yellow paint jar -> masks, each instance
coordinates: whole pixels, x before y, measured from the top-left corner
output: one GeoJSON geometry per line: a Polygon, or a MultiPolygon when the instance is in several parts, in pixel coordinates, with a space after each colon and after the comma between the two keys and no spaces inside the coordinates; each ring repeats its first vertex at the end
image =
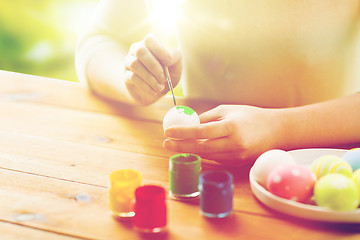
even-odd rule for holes
{"type": "Polygon", "coordinates": [[[109,192],[109,207],[116,217],[125,218],[132,217],[135,215],[133,207],[134,203],[135,195],[135,191],[142,183],[142,178],[141,174],[137,171],[132,169],[122,169],[115,171],[110,174],[110,184],[111,186],[109,192]]]}

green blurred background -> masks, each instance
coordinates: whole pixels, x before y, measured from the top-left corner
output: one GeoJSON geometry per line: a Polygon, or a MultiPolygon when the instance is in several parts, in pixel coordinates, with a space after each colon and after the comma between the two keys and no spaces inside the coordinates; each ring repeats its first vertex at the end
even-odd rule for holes
{"type": "MultiPolygon", "coordinates": [[[[79,35],[93,15],[98,0],[0,0],[0,70],[4,70],[59,79],[73,81],[78,81],[75,69],[74,58],[75,48],[79,35]]],[[[183,96],[181,84],[174,89],[175,95],[179,96],[183,96]]]]}
{"type": "Polygon", "coordinates": [[[98,0],[0,0],[0,69],[10,71],[42,76],[66,80],[77,81],[77,78],[74,65],[74,55],[76,43],[80,32],[91,17],[95,6],[98,0]]]}

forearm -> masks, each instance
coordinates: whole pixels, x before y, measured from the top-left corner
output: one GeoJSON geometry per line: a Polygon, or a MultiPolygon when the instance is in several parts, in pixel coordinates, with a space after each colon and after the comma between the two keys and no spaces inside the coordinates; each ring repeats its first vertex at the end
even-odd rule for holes
{"type": "Polygon", "coordinates": [[[107,42],[102,44],[102,46],[97,48],[94,52],[89,58],[86,66],[85,71],[87,82],[91,90],[105,97],[118,101],[127,103],[134,104],[135,102],[128,92],[126,88],[124,83],[125,65],[125,60],[126,52],[119,46],[115,43],[111,42],[107,42]]]}
{"type": "Polygon", "coordinates": [[[283,109],[282,116],[283,125],[281,147],[287,149],[318,147],[323,147],[338,146],[347,144],[360,143],[360,93],[333,100],[305,106],[283,109]]]}
{"type": "Polygon", "coordinates": [[[125,86],[125,60],[131,45],[142,40],[151,30],[151,26],[148,20],[147,9],[143,0],[134,0],[130,1],[122,0],[100,0],[95,10],[94,17],[83,31],[77,45],[75,57],[76,70],[80,81],[88,85],[91,90],[107,98],[131,104],[136,103],[125,86]]]}

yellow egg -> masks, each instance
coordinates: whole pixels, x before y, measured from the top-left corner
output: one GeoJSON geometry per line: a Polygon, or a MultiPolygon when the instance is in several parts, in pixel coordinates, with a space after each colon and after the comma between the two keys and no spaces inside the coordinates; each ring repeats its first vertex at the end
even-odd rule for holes
{"type": "Polygon", "coordinates": [[[351,211],[357,209],[359,205],[359,191],[357,187],[351,179],[341,174],[334,173],[332,174],[328,174],[317,181],[314,188],[314,194],[315,200],[318,206],[326,207],[332,210],[339,211],[351,211]]]}
{"type": "Polygon", "coordinates": [[[359,201],[360,199],[360,169],[356,170],[353,174],[353,179],[355,183],[359,190],[359,201]]]}
{"type": "Polygon", "coordinates": [[[352,168],[349,163],[348,163],[340,157],[333,155],[325,155],[318,158],[313,162],[311,166],[311,170],[315,173],[318,179],[328,174],[334,173],[338,173],[350,178],[352,177],[352,168]]]}

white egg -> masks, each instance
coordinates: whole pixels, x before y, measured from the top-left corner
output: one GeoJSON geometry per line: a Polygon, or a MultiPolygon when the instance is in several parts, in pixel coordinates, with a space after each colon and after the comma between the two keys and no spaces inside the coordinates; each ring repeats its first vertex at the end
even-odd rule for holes
{"type": "Polygon", "coordinates": [[[259,156],[257,160],[255,162],[253,166],[253,170],[254,176],[256,181],[263,186],[267,186],[266,185],[267,178],[271,171],[277,167],[281,165],[295,164],[296,163],[294,158],[287,152],[283,150],[278,149],[274,149],[266,152],[259,156]]]}
{"type": "Polygon", "coordinates": [[[173,125],[196,125],[200,124],[200,120],[198,114],[192,109],[186,106],[175,106],[168,111],[164,117],[163,122],[163,128],[164,130],[169,127],[173,125]]]}

